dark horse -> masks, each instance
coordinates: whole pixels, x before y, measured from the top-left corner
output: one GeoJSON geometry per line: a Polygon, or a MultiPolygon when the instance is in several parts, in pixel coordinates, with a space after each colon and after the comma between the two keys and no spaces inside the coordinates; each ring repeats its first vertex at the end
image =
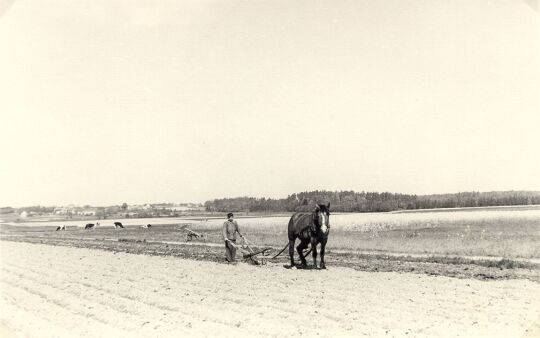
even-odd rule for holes
{"type": "Polygon", "coordinates": [[[306,267],[307,263],[305,258],[303,252],[311,242],[312,253],[314,265],[317,269],[317,244],[321,243],[321,251],[320,268],[325,270],[324,254],[329,232],[329,213],[330,203],[327,205],[321,205],[317,204],[314,212],[310,213],[305,213],[299,212],[292,215],[288,225],[289,252],[291,263],[291,267],[295,266],[294,259],[294,247],[297,237],[301,243],[296,248],[300,258],[302,267],[306,267]]]}

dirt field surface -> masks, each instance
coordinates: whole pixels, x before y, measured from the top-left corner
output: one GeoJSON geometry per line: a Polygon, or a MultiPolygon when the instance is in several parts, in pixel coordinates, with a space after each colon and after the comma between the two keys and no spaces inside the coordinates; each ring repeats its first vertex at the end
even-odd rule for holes
{"type": "Polygon", "coordinates": [[[416,336],[486,336],[510,337],[537,336],[540,311],[540,283],[528,280],[505,280],[489,281],[462,279],[406,273],[357,271],[346,267],[331,267],[327,270],[304,270],[284,269],[281,263],[255,267],[244,263],[228,265],[168,256],[155,256],[60,246],[1,241],[0,324],[4,333],[30,337],[114,336],[119,337],[143,336],[166,337],[183,335],[198,336],[416,336]]]}
{"type": "MultiPolygon", "coordinates": [[[[359,252],[328,249],[326,257],[327,266],[336,267],[347,267],[362,271],[381,272],[407,272],[430,275],[483,280],[514,279],[529,279],[540,283],[540,263],[535,259],[513,260],[491,257],[468,257],[398,254],[379,252],[359,252]]],[[[84,248],[105,250],[107,251],[148,255],[167,256],[220,263],[224,263],[224,251],[223,244],[214,243],[163,241],[148,241],[125,236],[130,233],[121,232],[124,237],[116,238],[95,236],[99,233],[86,233],[80,230],[86,236],[76,237],[70,233],[68,236],[52,237],[50,230],[48,235],[0,235],[1,240],[84,248]]],[[[282,265],[289,264],[288,251],[272,261],[282,265]]],[[[312,264],[311,256],[308,256],[308,264],[312,264]]],[[[272,253],[276,253],[282,248],[276,248],[272,253]]]]}

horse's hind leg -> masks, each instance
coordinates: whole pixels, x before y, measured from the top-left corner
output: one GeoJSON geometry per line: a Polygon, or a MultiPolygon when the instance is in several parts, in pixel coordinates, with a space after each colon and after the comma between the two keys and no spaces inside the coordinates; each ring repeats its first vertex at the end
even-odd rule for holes
{"type": "Polygon", "coordinates": [[[306,249],[308,245],[306,241],[301,241],[297,248],[296,248],[301,260],[301,264],[303,267],[307,266],[307,263],[302,251],[306,249]]]}
{"type": "Polygon", "coordinates": [[[291,267],[295,266],[294,257],[294,251],[295,239],[290,239],[289,242],[289,252],[291,264],[291,267]]]}

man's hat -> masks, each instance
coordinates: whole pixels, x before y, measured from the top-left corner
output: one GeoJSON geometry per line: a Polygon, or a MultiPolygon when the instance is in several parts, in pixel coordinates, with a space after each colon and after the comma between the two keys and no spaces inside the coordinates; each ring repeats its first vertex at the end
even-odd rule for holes
{"type": "Polygon", "coordinates": [[[233,213],[228,213],[227,216],[228,218],[233,216],[233,213]]]}

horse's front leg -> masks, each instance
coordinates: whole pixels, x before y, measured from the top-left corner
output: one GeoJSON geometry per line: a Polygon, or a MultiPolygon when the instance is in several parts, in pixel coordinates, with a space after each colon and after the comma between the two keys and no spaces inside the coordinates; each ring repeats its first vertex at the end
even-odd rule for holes
{"type": "Polygon", "coordinates": [[[321,243],[321,250],[320,255],[321,253],[320,264],[320,268],[322,269],[326,269],[324,258],[325,256],[325,248],[327,241],[327,239],[324,239],[321,243]]]}
{"type": "Polygon", "coordinates": [[[313,238],[311,240],[312,254],[314,266],[316,268],[318,268],[317,261],[317,240],[313,238]]]}

